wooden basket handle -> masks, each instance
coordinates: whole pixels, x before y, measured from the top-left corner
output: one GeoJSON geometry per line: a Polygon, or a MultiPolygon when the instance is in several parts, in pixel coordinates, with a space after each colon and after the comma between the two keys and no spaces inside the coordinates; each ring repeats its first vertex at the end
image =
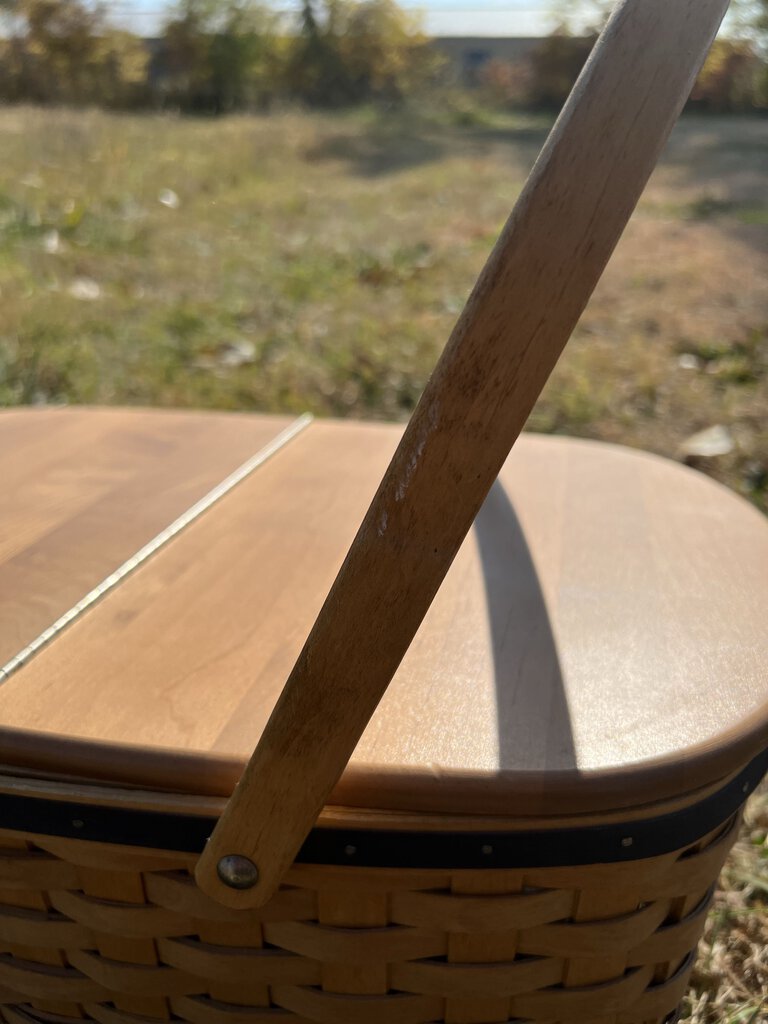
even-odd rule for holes
{"type": "Polygon", "coordinates": [[[273,894],[319,814],[413,638],[478,511],[566,343],[625,226],[687,96],[727,7],[727,0],[626,0],[618,4],[559,118],[443,352],[254,753],[199,862],[196,881],[204,891],[225,905],[240,908],[260,906],[273,894]]]}

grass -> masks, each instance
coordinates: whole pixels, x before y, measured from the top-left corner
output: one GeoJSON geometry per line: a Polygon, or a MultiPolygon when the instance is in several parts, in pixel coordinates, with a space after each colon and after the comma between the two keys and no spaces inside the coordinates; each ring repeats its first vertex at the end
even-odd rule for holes
{"type": "MultiPolygon", "coordinates": [[[[403,419],[409,414],[549,128],[545,120],[519,116],[387,116],[365,111],[351,115],[193,120],[15,108],[0,110],[0,404],[84,402],[316,412],[321,415],[403,419]]],[[[768,120],[691,118],[680,123],[618,249],[532,417],[531,428],[616,441],[680,458],[687,436],[719,423],[733,440],[732,452],[697,462],[699,467],[765,509],[768,505],[768,292],[764,283],[768,237],[768,120]]],[[[746,1024],[768,1019],[768,925],[766,921],[768,796],[753,797],[743,838],[725,871],[683,1018],[689,1024],[746,1024]]]]}
{"type": "Polygon", "coordinates": [[[763,1024],[768,1018],[768,791],[765,787],[748,802],[741,838],[731,854],[721,875],[713,909],[710,914],[681,1018],[681,1024],[763,1024]]]}
{"type": "MultiPolygon", "coordinates": [[[[310,411],[323,415],[403,419],[409,414],[547,132],[547,121],[522,116],[431,119],[373,114],[191,120],[28,109],[0,109],[0,292],[0,403],[77,402],[310,411]]],[[[531,421],[532,428],[620,441],[676,457],[686,436],[719,423],[733,433],[733,451],[701,467],[763,507],[768,503],[768,433],[763,413],[768,395],[768,303],[762,277],[768,234],[766,120],[687,120],[681,124],[531,421]]]]}

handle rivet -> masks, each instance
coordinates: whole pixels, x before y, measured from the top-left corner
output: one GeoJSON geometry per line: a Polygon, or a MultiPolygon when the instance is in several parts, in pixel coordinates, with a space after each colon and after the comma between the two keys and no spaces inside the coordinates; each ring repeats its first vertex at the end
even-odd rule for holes
{"type": "Polygon", "coordinates": [[[217,865],[217,873],[220,880],[230,888],[241,890],[252,888],[258,880],[259,876],[258,868],[250,859],[242,855],[232,854],[221,858],[217,865]]]}

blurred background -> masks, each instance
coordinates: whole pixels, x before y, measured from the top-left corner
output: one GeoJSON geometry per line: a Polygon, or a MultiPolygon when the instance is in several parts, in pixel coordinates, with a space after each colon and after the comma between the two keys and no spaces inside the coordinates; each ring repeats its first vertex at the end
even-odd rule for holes
{"type": "MultiPolygon", "coordinates": [[[[387,419],[407,418],[611,4],[541,0],[405,0],[179,0],[0,0],[0,145],[0,403],[97,403],[274,410],[387,419]]],[[[768,290],[765,283],[768,232],[768,0],[735,2],[678,127],[614,259],[530,422],[534,430],[577,434],[641,446],[693,463],[764,508],[768,499],[768,290]]]]}
{"type": "MultiPolygon", "coordinates": [[[[611,4],[541,0],[262,0],[0,0],[0,405],[84,403],[256,410],[406,420],[611,4]]],[[[764,510],[768,507],[768,158],[768,0],[736,0],[655,174],[529,425],[531,429],[604,439],[649,449],[688,463],[725,483],[764,510]]],[[[691,1024],[753,1024],[768,1020],[768,926],[766,922],[768,797],[751,801],[744,838],[729,862],[683,1016],[691,1024]]]]}

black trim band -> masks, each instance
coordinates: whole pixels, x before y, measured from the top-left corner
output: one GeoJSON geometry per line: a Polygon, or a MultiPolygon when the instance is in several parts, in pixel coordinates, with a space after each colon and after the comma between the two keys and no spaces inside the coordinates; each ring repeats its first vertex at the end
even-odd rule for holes
{"type": "MultiPolygon", "coordinates": [[[[768,769],[767,749],[722,789],[694,805],[666,815],[621,824],[516,832],[416,832],[370,829],[313,828],[296,860],[303,863],[373,867],[450,869],[548,867],[623,862],[647,858],[686,848],[730,818],[753,792],[768,769]]],[[[0,794],[0,829],[128,846],[194,853],[201,852],[216,823],[215,818],[119,808],[0,794]]]]}

